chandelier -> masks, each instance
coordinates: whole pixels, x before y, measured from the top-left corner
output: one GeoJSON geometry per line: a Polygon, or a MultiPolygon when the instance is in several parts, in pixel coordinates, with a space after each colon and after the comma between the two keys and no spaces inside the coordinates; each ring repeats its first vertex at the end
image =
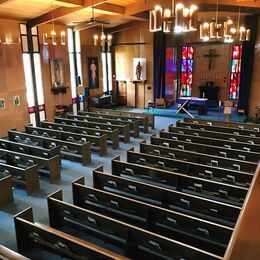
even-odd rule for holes
{"type": "Polygon", "coordinates": [[[188,8],[184,7],[184,5],[180,3],[176,4],[174,0],[172,0],[171,9],[167,8],[163,9],[161,6],[157,5],[154,9],[150,11],[149,16],[149,28],[150,32],[162,31],[166,33],[169,33],[173,31],[176,33],[188,32],[197,30],[197,24],[198,8],[196,5],[192,5],[188,8]]]}
{"type": "Polygon", "coordinates": [[[251,30],[250,29],[246,29],[244,26],[240,26],[240,20],[241,16],[240,7],[240,0],[239,3],[239,7],[237,23],[237,27],[235,27],[235,22],[231,19],[229,19],[223,22],[224,23],[219,22],[219,0],[217,0],[217,3],[216,16],[213,21],[200,24],[200,39],[204,41],[208,41],[211,39],[223,39],[225,43],[231,43],[235,41],[250,41],[251,34],[251,30]]]}
{"type": "MultiPolygon", "coordinates": [[[[43,33],[43,43],[44,45],[48,45],[49,43],[48,41],[50,40],[52,44],[53,45],[57,45],[57,40],[60,40],[60,44],[62,45],[66,45],[66,35],[65,31],[63,31],[60,33],[60,37],[58,37],[56,31],[55,32],[54,20],[53,9],[52,12],[52,30],[50,34],[50,37],[48,37],[48,33],[43,33]]],[[[52,0],[52,4],[53,4],[53,0],[52,0]]]]}
{"type": "Polygon", "coordinates": [[[97,34],[96,34],[93,36],[94,40],[94,46],[97,46],[99,42],[100,39],[100,43],[101,47],[105,47],[106,44],[106,42],[109,48],[112,44],[112,35],[110,34],[105,35],[107,34],[105,34],[103,28],[103,24],[102,26],[102,30],[100,36],[97,34]]]}

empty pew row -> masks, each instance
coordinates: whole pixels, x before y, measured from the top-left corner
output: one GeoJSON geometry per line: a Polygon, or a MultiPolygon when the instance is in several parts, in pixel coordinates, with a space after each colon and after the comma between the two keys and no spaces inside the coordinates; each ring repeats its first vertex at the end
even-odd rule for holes
{"type": "Polygon", "coordinates": [[[18,167],[11,165],[9,165],[4,163],[0,163],[0,177],[9,176],[11,176],[12,181],[13,185],[17,185],[23,187],[25,187],[26,190],[28,195],[30,195],[38,191],[39,191],[39,185],[40,187],[39,181],[38,170],[38,166],[36,165],[29,166],[25,168],[18,167]]]}
{"type": "Polygon", "coordinates": [[[153,130],[155,126],[154,114],[146,113],[141,113],[125,111],[117,110],[105,109],[97,108],[93,108],[89,107],[89,111],[92,112],[102,112],[115,115],[120,115],[130,117],[136,117],[141,118],[143,119],[148,118],[148,124],[153,130]]]}
{"type": "MultiPolygon", "coordinates": [[[[61,155],[64,159],[74,160],[80,162],[84,165],[90,164],[91,160],[91,149],[90,151],[91,146],[89,142],[86,142],[81,144],[68,141],[64,141],[56,139],[41,136],[33,134],[30,134],[19,132],[15,130],[9,130],[8,132],[8,136],[9,140],[20,143],[24,143],[29,144],[35,146],[40,146],[44,148],[47,148],[60,147],[61,155]]],[[[53,170],[57,171],[57,167],[53,170]]]]}
{"type": "MultiPolygon", "coordinates": [[[[200,164],[209,165],[225,168],[237,170],[254,174],[257,163],[245,161],[229,158],[203,153],[186,150],[175,148],[171,148],[168,142],[162,143],[158,142],[157,145],[153,144],[153,138],[151,138],[151,144],[148,144],[144,141],[140,143],[141,147],[145,146],[150,147],[148,152],[151,153],[182,160],[200,163],[200,164]]],[[[156,138],[156,134],[152,137],[156,138]]]]}
{"type": "Polygon", "coordinates": [[[258,137],[247,136],[230,134],[226,133],[213,131],[209,131],[198,129],[190,129],[187,127],[179,127],[181,126],[175,127],[171,125],[169,127],[169,132],[191,135],[220,139],[228,140],[230,141],[244,143],[256,144],[259,145],[260,143],[260,138],[258,137]]]}
{"type": "Polygon", "coordinates": [[[106,248],[112,248],[113,251],[118,251],[120,255],[135,259],[163,259],[167,258],[184,259],[189,259],[192,257],[196,259],[221,259],[221,257],[193,247],[170,238],[156,234],[152,232],[130,224],[103,215],[90,210],[78,207],[68,203],[63,202],[61,189],[59,191],[48,197],[48,203],[50,226],[61,231],[87,240],[96,239],[106,248]]]}
{"type": "Polygon", "coordinates": [[[200,119],[184,118],[184,122],[188,122],[196,124],[201,124],[213,126],[218,126],[235,128],[239,129],[252,130],[258,132],[260,132],[260,125],[258,124],[247,123],[237,122],[229,122],[216,120],[200,119]]]}
{"type": "Polygon", "coordinates": [[[50,158],[61,155],[60,154],[60,148],[58,147],[52,147],[48,148],[38,147],[31,145],[29,140],[28,139],[28,143],[19,143],[12,141],[4,139],[0,139],[0,148],[7,150],[16,151],[20,153],[24,153],[30,155],[46,158],[50,158]]]}
{"type": "Polygon", "coordinates": [[[89,116],[79,116],[81,115],[76,116],[69,114],[67,116],[68,119],[75,119],[88,122],[96,122],[114,125],[119,125],[124,126],[129,125],[130,129],[130,135],[133,135],[134,138],[138,138],[139,136],[139,123],[120,120],[110,119],[93,117],[89,116]]]}
{"type": "Polygon", "coordinates": [[[191,176],[187,174],[178,173],[171,168],[171,164],[174,164],[174,162],[157,157],[143,154],[139,154],[129,150],[127,155],[128,159],[128,163],[119,162],[118,159],[112,163],[112,174],[120,176],[126,176],[135,179],[141,179],[144,181],[170,189],[193,195],[199,196],[210,199],[234,205],[241,207],[248,191],[247,188],[226,183],[219,182],[203,177],[191,176]],[[139,164],[143,164],[143,167],[139,167],[139,164]],[[159,164],[164,164],[163,167],[159,164]]]}
{"type": "Polygon", "coordinates": [[[124,143],[126,143],[130,142],[130,126],[128,125],[123,126],[121,125],[117,125],[107,124],[96,122],[91,122],[84,120],[83,121],[71,119],[55,117],[55,123],[64,124],[69,125],[89,128],[93,129],[111,131],[118,130],[120,135],[119,134],[120,139],[124,141],[124,143]]]}
{"type": "Polygon", "coordinates": [[[38,172],[50,178],[50,183],[55,183],[60,180],[61,175],[60,158],[59,156],[55,156],[50,158],[44,158],[30,155],[13,151],[8,150],[0,149],[0,157],[3,163],[4,163],[22,168],[27,168],[37,164],[38,172]]]}
{"type": "Polygon", "coordinates": [[[100,156],[105,156],[107,153],[107,139],[106,135],[99,135],[101,136],[94,135],[90,135],[74,133],[58,130],[46,128],[36,127],[30,126],[26,126],[25,128],[25,132],[29,134],[38,135],[40,135],[44,137],[47,137],[63,141],[68,141],[74,143],[83,144],[88,142],[91,146],[92,151],[95,151],[96,147],[98,147],[100,156]]]}
{"type": "Polygon", "coordinates": [[[32,208],[28,208],[14,217],[17,244],[18,252],[32,259],[42,259],[44,260],[55,259],[55,257],[64,257],[68,259],[115,259],[115,260],[128,259],[117,254],[98,246],[91,243],[62,232],[55,229],[39,223],[35,223],[34,220],[32,208]]]}
{"type": "Polygon", "coordinates": [[[189,129],[197,129],[205,131],[210,131],[222,133],[226,134],[230,134],[236,136],[247,136],[259,138],[260,136],[260,132],[256,132],[256,131],[240,129],[228,127],[220,126],[213,126],[200,124],[196,124],[188,122],[184,122],[180,120],[179,119],[176,123],[177,128],[178,127],[181,127],[189,129]]]}
{"type": "Polygon", "coordinates": [[[234,231],[230,240],[230,242],[226,251],[224,259],[226,260],[249,259],[260,259],[260,252],[259,248],[260,242],[259,230],[260,222],[260,206],[259,202],[260,192],[260,164],[256,170],[256,171],[249,191],[244,205],[241,211],[234,231]]]}
{"type": "Polygon", "coordinates": [[[0,245],[0,259],[9,260],[7,259],[16,260],[29,260],[29,258],[27,258],[8,248],[2,245],[0,245]]]}
{"type": "Polygon", "coordinates": [[[100,136],[105,135],[107,136],[107,144],[112,146],[113,149],[117,149],[119,146],[119,131],[118,129],[112,130],[103,130],[90,128],[77,126],[65,124],[64,122],[59,124],[60,123],[56,123],[45,121],[41,121],[40,126],[43,128],[45,128],[68,132],[81,134],[88,135],[100,136]]]}
{"type": "Polygon", "coordinates": [[[152,136],[151,139],[151,144],[157,145],[161,145],[172,148],[176,148],[181,150],[185,150],[207,154],[219,156],[225,158],[238,159],[236,160],[247,161],[257,163],[258,163],[259,159],[259,153],[254,152],[250,152],[242,150],[235,149],[231,149],[224,147],[220,147],[209,145],[196,143],[192,143],[185,141],[175,140],[167,138],[152,136]]]}
{"type": "Polygon", "coordinates": [[[231,149],[245,150],[246,151],[259,153],[260,156],[260,145],[248,143],[243,143],[236,141],[225,140],[221,139],[206,137],[197,136],[170,132],[167,132],[162,130],[161,132],[160,130],[160,137],[172,139],[194,143],[205,144],[211,145],[219,147],[225,147],[231,149]]]}
{"type": "Polygon", "coordinates": [[[106,191],[94,188],[88,187],[84,185],[84,177],[83,177],[73,182],[73,197],[74,205],[108,216],[115,219],[129,223],[166,237],[173,238],[179,241],[212,253],[223,256],[232,233],[234,229],[228,227],[199,219],[191,216],[166,209],[150,204],[130,198],[106,191]]]}
{"type": "Polygon", "coordinates": [[[97,112],[93,112],[79,111],[79,115],[95,117],[102,118],[106,118],[111,119],[120,120],[131,123],[134,122],[137,124],[138,124],[139,130],[144,132],[145,133],[149,132],[148,131],[148,118],[144,119],[139,118],[135,117],[130,117],[118,115],[114,115],[102,112],[96,111],[97,112]]]}
{"type": "Polygon", "coordinates": [[[6,206],[7,205],[13,203],[14,199],[13,196],[12,185],[12,181],[11,176],[7,176],[1,177],[0,175],[0,194],[1,192],[0,201],[0,207],[6,206]]]}
{"type": "Polygon", "coordinates": [[[240,211],[241,207],[236,206],[216,201],[170,189],[169,189],[141,181],[131,179],[103,173],[103,168],[99,167],[93,171],[93,188],[99,189],[114,193],[144,202],[175,211],[222,225],[234,227],[240,211]]]}

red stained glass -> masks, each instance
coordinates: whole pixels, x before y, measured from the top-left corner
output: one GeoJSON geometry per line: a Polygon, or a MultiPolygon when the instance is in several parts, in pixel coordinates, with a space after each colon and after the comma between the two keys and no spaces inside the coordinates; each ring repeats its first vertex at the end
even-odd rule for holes
{"type": "Polygon", "coordinates": [[[192,80],[193,64],[194,50],[193,46],[186,46],[182,47],[182,57],[181,76],[181,91],[180,96],[191,96],[192,86],[192,80]]]}
{"type": "Polygon", "coordinates": [[[241,73],[242,49],[242,45],[234,45],[232,49],[232,57],[231,70],[230,83],[229,98],[232,99],[238,99],[239,97],[239,92],[241,73]]]}

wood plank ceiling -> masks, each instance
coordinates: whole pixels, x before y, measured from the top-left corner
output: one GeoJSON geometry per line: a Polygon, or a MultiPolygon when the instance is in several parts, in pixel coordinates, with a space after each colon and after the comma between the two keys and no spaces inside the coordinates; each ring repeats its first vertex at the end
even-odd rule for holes
{"type": "MultiPolygon", "coordinates": [[[[0,0],[0,18],[7,18],[16,19],[24,21],[28,21],[31,26],[49,22],[50,22],[54,16],[55,23],[64,24],[70,26],[74,26],[79,29],[84,29],[84,24],[92,15],[92,11],[91,7],[94,3],[95,11],[95,17],[110,22],[109,28],[133,20],[146,20],[148,16],[137,16],[137,14],[142,13],[151,9],[158,3],[165,7],[171,5],[171,0],[0,0]]],[[[242,8],[242,12],[256,13],[260,13],[260,0],[223,0],[219,0],[220,8],[224,11],[231,13],[231,14],[237,11],[238,2],[240,1],[242,8]]],[[[198,4],[200,8],[203,12],[208,11],[214,12],[216,5],[215,0],[184,0],[180,2],[187,3],[187,4],[192,3],[198,4]]]]}

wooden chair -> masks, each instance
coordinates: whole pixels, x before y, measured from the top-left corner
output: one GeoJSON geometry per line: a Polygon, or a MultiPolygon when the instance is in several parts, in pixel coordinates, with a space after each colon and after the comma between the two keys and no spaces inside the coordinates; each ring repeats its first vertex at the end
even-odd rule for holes
{"type": "Polygon", "coordinates": [[[165,98],[156,98],[156,108],[160,108],[165,109],[166,107],[166,103],[164,99],[165,98]]]}

